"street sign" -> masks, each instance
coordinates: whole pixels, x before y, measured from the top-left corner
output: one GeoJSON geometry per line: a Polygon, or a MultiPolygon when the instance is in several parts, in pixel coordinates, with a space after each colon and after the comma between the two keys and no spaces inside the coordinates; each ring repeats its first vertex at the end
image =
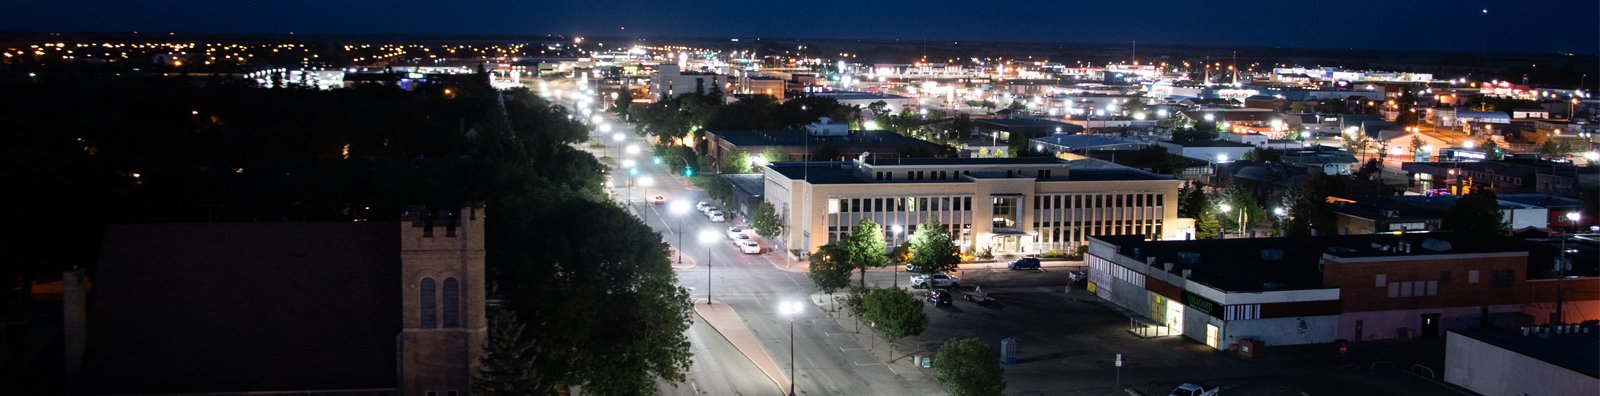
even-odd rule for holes
{"type": "Polygon", "coordinates": [[[1115,362],[1115,366],[1117,367],[1121,367],[1122,365],[1122,361],[1121,354],[1116,354],[1115,362]]]}

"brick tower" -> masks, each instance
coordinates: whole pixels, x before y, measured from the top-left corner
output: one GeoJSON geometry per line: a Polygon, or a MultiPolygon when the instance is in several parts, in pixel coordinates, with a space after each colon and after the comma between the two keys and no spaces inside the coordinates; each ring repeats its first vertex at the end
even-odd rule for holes
{"type": "Polygon", "coordinates": [[[401,279],[403,283],[402,330],[397,339],[398,386],[402,394],[422,396],[463,396],[471,394],[471,377],[476,373],[486,336],[484,263],[483,208],[482,203],[465,203],[459,209],[433,212],[419,206],[410,207],[401,221],[401,279]]]}

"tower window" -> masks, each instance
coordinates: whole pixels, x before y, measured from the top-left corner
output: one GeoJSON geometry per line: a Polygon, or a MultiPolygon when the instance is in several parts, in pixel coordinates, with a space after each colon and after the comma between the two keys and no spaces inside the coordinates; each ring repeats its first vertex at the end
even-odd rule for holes
{"type": "Polygon", "coordinates": [[[420,319],[420,328],[437,328],[436,299],[436,286],[435,281],[431,278],[424,278],[421,282],[419,297],[420,319]]]}
{"type": "Polygon", "coordinates": [[[443,327],[448,328],[460,328],[459,308],[460,306],[459,299],[459,285],[456,278],[449,277],[444,280],[443,287],[443,327]]]}

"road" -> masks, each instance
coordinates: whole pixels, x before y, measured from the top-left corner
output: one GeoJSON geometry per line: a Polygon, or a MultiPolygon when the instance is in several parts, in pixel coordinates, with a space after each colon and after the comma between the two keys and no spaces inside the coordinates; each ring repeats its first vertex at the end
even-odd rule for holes
{"type": "MultiPolygon", "coordinates": [[[[707,199],[686,180],[651,162],[649,144],[613,115],[600,114],[601,122],[610,125],[611,134],[594,129],[590,137],[608,146],[589,150],[598,157],[610,157],[619,165],[630,159],[636,164],[636,175],[618,167],[608,182],[616,198],[675,247],[682,241],[684,254],[691,255],[697,266],[677,271],[679,284],[690,291],[693,299],[701,304],[708,297],[733,307],[781,369],[795,372],[796,394],[826,395],[849,394],[943,394],[942,389],[920,376],[897,372],[911,369],[908,363],[892,368],[883,362],[884,356],[872,356],[819,308],[811,304],[793,318],[794,354],[790,353],[790,318],[777,312],[778,304],[793,301],[807,302],[816,289],[805,273],[781,270],[776,263],[784,260],[779,253],[751,255],[742,254],[724,235],[729,223],[713,223],[695,210],[678,216],[667,212],[669,205],[649,203],[648,198],[660,195],[669,201],[681,200],[692,203],[707,199]],[[701,242],[699,236],[704,231],[716,235],[708,242],[701,242]],[[628,154],[627,145],[639,147],[639,154],[628,154]],[[624,188],[631,177],[636,187],[631,192],[624,188]],[[622,141],[613,141],[616,132],[621,132],[622,141]]],[[[684,395],[784,394],[780,389],[719,334],[697,319],[687,334],[696,355],[686,383],[674,387],[664,383],[658,388],[663,394],[684,395]]],[[[568,93],[561,103],[576,109],[578,104],[570,93],[577,91],[570,81],[549,81],[550,89],[561,89],[568,93]]],[[[872,271],[867,278],[871,284],[889,284],[895,275],[890,271],[872,271]]],[[[909,276],[899,273],[902,286],[909,276]]]]}

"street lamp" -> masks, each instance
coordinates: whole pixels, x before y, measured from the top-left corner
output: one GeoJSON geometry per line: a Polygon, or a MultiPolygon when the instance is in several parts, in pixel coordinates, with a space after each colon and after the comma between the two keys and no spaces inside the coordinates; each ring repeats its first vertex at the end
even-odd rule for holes
{"type": "Polygon", "coordinates": [[[671,213],[678,218],[678,227],[675,232],[678,234],[678,243],[676,247],[678,251],[677,257],[677,261],[680,265],[682,262],[682,257],[683,243],[682,239],[684,232],[682,227],[683,215],[689,210],[689,205],[687,201],[679,199],[673,202],[669,208],[671,213]]]}
{"type": "Polygon", "coordinates": [[[716,241],[718,237],[717,232],[707,229],[699,232],[699,239],[706,250],[706,258],[705,263],[707,270],[707,305],[712,304],[711,285],[711,259],[710,248],[716,241]]]}
{"type": "Polygon", "coordinates": [[[1578,232],[1578,223],[1581,218],[1581,213],[1578,211],[1571,211],[1573,212],[1568,212],[1565,216],[1571,226],[1572,226],[1574,235],[1578,232]]]}
{"type": "MultiPolygon", "coordinates": [[[[899,246],[899,240],[900,236],[904,231],[904,227],[898,224],[896,224],[891,226],[892,242],[890,249],[894,251],[895,247],[899,246]]],[[[900,265],[896,263],[893,270],[893,277],[892,286],[898,288],[898,269],[900,265]]]]}
{"type": "Polygon", "coordinates": [[[795,396],[795,383],[797,378],[795,376],[796,366],[795,362],[794,333],[794,319],[803,309],[802,303],[795,301],[790,301],[780,305],[780,310],[789,320],[789,334],[791,363],[790,384],[788,392],[789,396],[795,396]]]}

